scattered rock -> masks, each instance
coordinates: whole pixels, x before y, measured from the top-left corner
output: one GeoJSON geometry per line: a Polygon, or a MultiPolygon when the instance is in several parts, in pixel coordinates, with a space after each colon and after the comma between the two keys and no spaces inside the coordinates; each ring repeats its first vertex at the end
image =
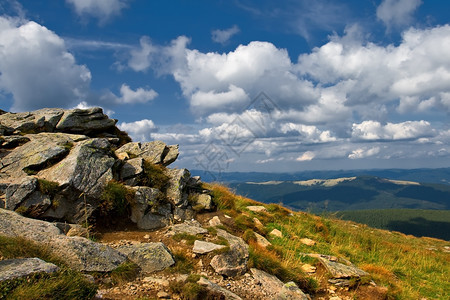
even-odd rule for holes
{"type": "Polygon", "coordinates": [[[329,257],[325,255],[319,255],[318,258],[322,265],[324,266],[334,279],[342,279],[346,278],[359,277],[370,276],[370,274],[356,267],[349,262],[345,264],[339,262],[333,261],[334,257],[329,257]]]}
{"type": "Polygon", "coordinates": [[[194,243],[193,250],[194,253],[203,254],[211,252],[215,250],[221,249],[226,247],[226,246],[198,240],[197,239],[194,243]]]}
{"type": "Polygon", "coordinates": [[[315,273],[316,271],[316,267],[309,264],[306,264],[302,265],[301,269],[306,273],[315,273]]]}
{"type": "Polygon", "coordinates": [[[256,242],[258,245],[264,248],[272,244],[266,239],[266,238],[259,234],[255,232],[256,242]]]}
{"type": "Polygon", "coordinates": [[[170,295],[167,293],[163,291],[159,291],[157,294],[157,297],[160,299],[171,299],[170,295]]]}
{"type": "Polygon", "coordinates": [[[279,300],[307,300],[309,299],[298,287],[294,282],[289,282],[285,284],[284,284],[280,292],[276,295],[274,299],[279,300]]]}
{"type": "Polygon", "coordinates": [[[262,288],[269,292],[275,294],[280,292],[284,285],[283,282],[273,275],[267,273],[261,270],[255,269],[256,268],[251,268],[250,270],[253,275],[254,278],[260,283],[262,288]]]}
{"type": "Polygon", "coordinates": [[[281,238],[283,237],[283,235],[281,231],[277,229],[273,229],[269,234],[270,235],[281,238]]]}
{"type": "Polygon", "coordinates": [[[218,216],[214,216],[214,217],[210,219],[208,223],[209,223],[209,225],[213,227],[215,226],[222,225],[222,224],[219,217],[218,216]]]}
{"type": "Polygon", "coordinates": [[[205,234],[208,232],[205,228],[201,227],[201,225],[198,221],[194,220],[188,221],[187,220],[183,222],[185,223],[173,225],[169,227],[169,234],[171,235],[183,233],[188,234],[194,235],[199,234],[205,234]]]}
{"type": "Polygon", "coordinates": [[[300,242],[308,246],[313,246],[317,243],[315,241],[308,238],[304,238],[300,239],[300,242]]]}
{"type": "Polygon", "coordinates": [[[57,266],[51,263],[48,263],[38,258],[22,258],[20,259],[12,259],[4,260],[0,261],[0,282],[13,279],[27,276],[32,274],[39,273],[53,273],[59,270],[57,266]]]}
{"type": "Polygon", "coordinates": [[[166,175],[168,175],[170,179],[166,188],[166,195],[169,200],[176,206],[181,207],[187,207],[188,203],[187,193],[186,193],[185,189],[190,178],[190,172],[186,169],[166,169],[166,175]]]}
{"type": "Polygon", "coordinates": [[[255,217],[254,216],[253,221],[254,223],[256,228],[261,229],[265,226],[261,223],[261,221],[260,220],[255,217]]]}
{"type": "Polygon", "coordinates": [[[203,277],[201,277],[197,283],[213,291],[223,295],[225,298],[223,299],[230,300],[241,300],[242,298],[230,291],[224,288],[223,288],[216,284],[203,277]]]}
{"type": "Polygon", "coordinates": [[[211,196],[207,194],[199,194],[197,197],[197,199],[196,204],[203,207],[203,209],[207,210],[211,210],[213,208],[213,204],[211,196]]]}
{"type": "Polygon", "coordinates": [[[135,245],[128,245],[120,246],[118,249],[120,252],[125,254],[128,258],[139,266],[143,272],[151,273],[151,272],[164,270],[174,264],[176,264],[170,252],[164,244],[160,242],[155,243],[143,243],[135,245]]]}
{"type": "Polygon", "coordinates": [[[166,287],[169,287],[170,284],[168,280],[167,279],[159,278],[149,277],[145,277],[141,280],[144,282],[147,282],[152,283],[166,287]]]}
{"type": "Polygon", "coordinates": [[[267,212],[267,209],[263,206],[247,206],[247,210],[248,209],[251,211],[260,213],[261,212],[267,212]]]}

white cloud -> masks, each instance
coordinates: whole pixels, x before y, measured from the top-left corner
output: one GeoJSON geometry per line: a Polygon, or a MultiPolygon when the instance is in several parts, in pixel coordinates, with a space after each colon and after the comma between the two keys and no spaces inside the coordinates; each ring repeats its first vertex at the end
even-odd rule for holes
{"type": "Polygon", "coordinates": [[[355,150],[353,150],[351,154],[348,155],[348,158],[353,159],[359,159],[368,157],[376,155],[380,152],[380,148],[378,147],[375,147],[371,148],[359,148],[355,150]]]}
{"type": "Polygon", "coordinates": [[[240,32],[240,30],[238,26],[237,25],[233,25],[233,26],[229,28],[224,30],[219,30],[219,29],[211,31],[212,39],[215,43],[226,44],[232,36],[240,32]]]}
{"type": "Polygon", "coordinates": [[[316,126],[310,126],[301,124],[289,123],[285,123],[281,125],[281,132],[285,134],[289,132],[296,132],[300,134],[303,143],[320,143],[336,141],[336,137],[331,136],[331,132],[328,130],[324,131],[320,131],[316,126]]]}
{"type": "Polygon", "coordinates": [[[378,19],[380,19],[386,26],[389,30],[393,27],[399,27],[403,26],[408,25],[412,22],[412,15],[417,8],[422,4],[422,0],[383,0],[381,4],[377,8],[376,14],[378,19]]]}
{"type": "Polygon", "coordinates": [[[128,132],[131,137],[134,141],[140,141],[142,142],[149,141],[151,137],[151,134],[158,131],[158,127],[156,126],[152,120],[146,119],[128,123],[127,122],[123,122],[117,125],[122,130],[128,132]]]}
{"type": "Polygon", "coordinates": [[[0,89],[5,93],[12,93],[14,100],[12,110],[19,111],[30,110],[45,107],[71,107],[86,97],[89,92],[91,74],[86,66],[77,64],[73,55],[68,52],[63,39],[45,27],[34,22],[4,17],[0,17],[0,89]]]}
{"type": "Polygon", "coordinates": [[[408,121],[400,123],[388,123],[383,126],[380,122],[368,120],[370,121],[365,121],[359,124],[354,123],[352,127],[352,138],[359,140],[375,141],[376,140],[394,140],[417,139],[423,137],[432,136],[436,134],[429,122],[423,120],[419,121],[408,121]]]}
{"type": "Polygon", "coordinates": [[[126,84],[122,84],[120,91],[121,96],[118,100],[119,103],[129,104],[136,103],[145,103],[152,100],[158,96],[158,93],[152,89],[148,90],[147,90],[143,88],[138,88],[134,91],[126,84]]]}
{"type": "MultiPolygon", "coordinates": [[[[222,92],[209,91],[207,92],[199,91],[193,94],[191,99],[191,106],[195,113],[204,113],[207,111],[222,110],[226,110],[230,109],[235,110],[236,103],[237,104],[245,103],[249,98],[243,89],[235,86],[231,84],[228,89],[228,91],[222,92]]],[[[243,106],[240,104],[239,109],[243,106]]]]}
{"type": "Polygon", "coordinates": [[[77,15],[83,18],[89,18],[87,17],[97,18],[100,24],[103,24],[113,18],[120,15],[122,10],[127,7],[128,0],[66,0],[66,3],[72,5],[77,15]]]}
{"type": "Polygon", "coordinates": [[[307,151],[302,154],[302,155],[297,158],[296,157],[296,161],[308,161],[312,160],[316,156],[314,152],[310,151],[307,151]]]}

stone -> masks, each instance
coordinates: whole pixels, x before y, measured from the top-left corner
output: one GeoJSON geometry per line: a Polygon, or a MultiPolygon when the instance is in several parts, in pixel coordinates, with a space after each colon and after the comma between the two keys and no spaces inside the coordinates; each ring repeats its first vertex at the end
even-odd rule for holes
{"type": "MultiPolygon", "coordinates": [[[[224,299],[229,300],[238,300],[242,299],[242,298],[230,291],[214,283],[203,277],[201,277],[197,283],[205,287],[210,290],[220,294],[224,296],[224,299]]],[[[213,299],[221,299],[217,297],[216,297],[213,299]]]]}
{"type": "Polygon", "coordinates": [[[149,277],[145,277],[141,280],[144,282],[152,283],[166,287],[168,287],[170,286],[170,282],[166,279],[161,278],[149,277]]]}
{"type": "Polygon", "coordinates": [[[152,213],[147,213],[139,219],[137,220],[137,224],[138,228],[148,230],[157,229],[165,227],[171,224],[171,219],[164,216],[152,213]]]}
{"type": "Polygon", "coordinates": [[[285,284],[284,284],[282,288],[278,294],[273,298],[276,300],[307,300],[309,299],[298,287],[294,282],[289,282],[285,284]]]}
{"type": "Polygon", "coordinates": [[[254,216],[253,221],[254,223],[256,228],[261,229],[265,226],[261,223],[261,221],[260,220],[255,217],[254,216]]]}
{"type": "Polygon", "coordinates": [[[56,126],[56,130],[64,132],[79,133],[87,134],[87,135],[98,132],[107,131],[115,126],[117,120],[111,119],[106,115],[104,114],[102,108],[94,107],[95,108],[81,109],[77,109],[65,110],[64,113],[56,126]]]}
{"type": "Polygon", "coordinates": [[[260,213],[263,212],[267,212],[267,209],[263,206],[246,206],[248,207],[245,207],[251,211],[260,213]]]}
{"type": "Polygon", "coordinates": [[[212,199],[210,195],[206,194],[199,194],[197,198],[197,202],[195,203],[198,205],[200,205],[204,208],[202,209],[208,210],[212,209],[213,205],[212,199]]]}
{"type": "Polygon", "coordinates": [[[14,148],[18,146],[22,145],[30,141],[31,140],[27,137],[19,135],[14,135],[10,136],[5,136],[1,138],[0,144],[2,148],[11,149],[9,148],[14,148]]]}
{"type": "Polygon", "coordinates": [[[166,195],[169,200],[176,206],[182,207],[186,207],[188,203],[187,197],[187,193],[185,193],[185,189],[190,178],[190,172],[186,169],[167,169],[165,174],[169,176],[169,181],[166,188],[166,195]]]}
{"type": "Polygon", "coordinates": [[[300,239],[300,242],[308,246],[313,246],[317,243],[315,241],[308,238],[304,238],[300,239]]]}
{"type": "Polygon", "coordinates": [[[208,225],[215,227],[213,226],[217,226],[222,225],[222,224],[219,217],[218,216],[214,216],[214,217],[210,219],[208,223],[210,224],[208,225]]]}
{"type": "Polygon", "coordinates": [[[241,238],[230,234],[225,231],[221,229],[217,229],[217,235],[227,240],[228,241],[230,250],[228,252],[214,256],[209,264],[212,266],[216,273],[230,277],[241,275],[245,273],[247,269],[247,263],[249,255],[248,246],[241,238]]]}
{"type": "Polygon", "coordinates": [[[105,138],[91,138],[77,143],[71,150],[68,156],[66,157],[56,165],[38,173],[38,177],[51,181],[57,182],[62,186],[70,186],[86,196],[94,198],[99,198],[105,187],[108,182],[113,179],[112,168],[116,160],[110,155],[110,143],[105,138]]]}
{"type": "Polygon", "coordinates": [[[144,159],[146,162],[154,164],[161,164],[166,166],[173,162],[177,159],[179,153],[178,149],[178,145],[167,146],[164,142],[160,141],[154,141],[150,142],[143,143],[137,142],[131,142],[124,145],[115,151],[116,155],[119,157],[129,157],[134,158],[138,157],[144,159]],[[125,152],[126,156],[123,154],[125,152]]]}
{"type": "Polygon", "coordinates": [[[22,237],[44,245],[48,248],[50,252],[64,261],[67,265],[76,270],[89,272],[93,271],[102,272],[109,272],[116,268],[125,261],[126,256],[107,246],[81,237],[67,237],[64,233],[55,223],[51,223],[44,221],[27,218],[8,210],[0,209],[0,234],[13,237],[22,237]]]}
{"type": "Polygon", "coordinates": [[[184,223],[173,225],[169,227],[169,233],[170,235],[181,234],[192,234],[190,235],[205,234],[209,232],[204,228],[201,225],[198,221],[194,220],[189,221],[185,220],[184,223]]]}
{"type": "Polygon", "coordinates": [[[120,171],[120,176],[121,180],[126,180],[141,175],[143,172],[143,159],[141,158],[136,158],[132,159],[126,160],[120,171]]]}
{"type": "Polygon", "coordinates": [[[17,131],[27,133],[36,133],[46,131],[50,132],[54,131],[56,125],[64,113],[64,109],[50,108],[45,108],[35,111],[31,112],[13,113],[7,113],[0,115],[0,123],[5,129],[6,133],[11,132],[17,131]]]}
{"type": "Polygon", "coordinates": [[[250,270],[255,280],[260,283],[262,288],[269,292],[274,294],[279,292],[282,288],[284,285],[282,281],[280,280],[275,276],[267,273],[261,270],[255,268],[251,268],[250,270]]]}
{"type": "Polygon", "coordinates": [[[282,232],[277,229],[273,229],[269,234],[269,235],[273,235],[271,236],[282,238],[283,236],[282,232]]]}
{"type": "MultiPolygon", "coordinates": [[[[131,208],[131,214],[130,218],[132,222],[137,223],[141,220],[150,206],[155,206],[160,204],[161,193],[159,189],[142,186],[137,186],[131,188],[135,191],[135,195],[133,199],[130,204],[131,208]]],[[[146,228],[149,229],[151,228],[146,228]]]]}
{"type": "Polygon", "coordinates": [[[306,273],[315,273],[316,271],[316,267],[309,264],[305,264],[301,266],[301,269],[306,273]]]}
{"type": "Polygon", "coordinates": [[[326,256],[322,255],[318,257],[321,264],[325,267],[332,277],[332,278],[336,279],[358,277],[370,276],[370,274],[358,268],[351,264],[345,264],[337,262],[331,260],[326,256]]]}
{"type": "Polygon", "coordinates": [[[163,291],[159,291],[157,294],[157,298],[162,299],[171,299],[171,296],[167,293],[163,291]]]}
{"type": "Polygon", "coordinates": [[[195,214],[194,210],[190,207],[183,208],[179,207],[175,207],[173,212],[173,216],[174,220],[179,221],[177,222],[182,222],[186,220],[190,220],[194,219],[195,215],[195,214]]]}
{"type": "Polygon", "coordinates": [[[135,245],[128,245],[120,246],[118,250],[128,256],[128,258],[139,266],[143,272],[152,273],[150,272],[160,271],[172,266],[175,262],[170,252],[164,244],[160,242],[154,243],[142,243],[135,245]]]}
{"type": "Polygon", "coordinates": [[[167,166],[174,162],[178,158],[179,154],[179,145],[169,145],[168,147],[167,145],[168,151],[167,153],[163,159],[162,164],[165,166],[167,166]]]}
{"type": "Polygon", "coordinates": [[[264,248],[272,244],[266,239],[266,238],[259,234],[255,232],[254,234],[256,238],[256,243],[260,246],[264,248]]]}
{"type": "Polygon", "coordinates": [[[26,176],[16,183],[12,183],[8,185],[5,191],[5,208],[10,210],[14,210],[28,197],[36,190],[37,186],[37,179],[30,176],[26,176]]]}
{"type": "Polygon", "coordinates": [[[194,242],[193,251],[193,252],[199,254],[203,254],[211,252],[215,250],[222,249],[226,247],[227,246],[215,244],[214,243],[197,240],[194,242]]]}
{"type": "Polygon", "coordinates": [[[23,277],[38,273],[46,273],[50,274],[55,272],[59,270],[59,267],[51,263],[48,263],[38,258],[22,258],[20,259],[9,259],[0,261],[0,282],[4,281],[23,277]]]}

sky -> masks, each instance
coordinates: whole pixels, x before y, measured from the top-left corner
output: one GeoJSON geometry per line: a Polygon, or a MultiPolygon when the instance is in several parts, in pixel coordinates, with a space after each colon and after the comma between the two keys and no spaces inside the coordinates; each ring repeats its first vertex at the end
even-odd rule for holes
{"type": "Polygon", "coordinates": [[[29,111],[46,107],[81,108],[99,106],[136,141],[163,140],[166,144],[180,144],[180,157],[173,166],[215,172],[239,171],[294,172],[306,170],[387,168],[423,168],[450,167],[450,14],[450,1],[428,0],[285,0],[277,1],[259,0],[196,1],[104,0],[0,0],[0,109],[13,112],[29,111]]]}

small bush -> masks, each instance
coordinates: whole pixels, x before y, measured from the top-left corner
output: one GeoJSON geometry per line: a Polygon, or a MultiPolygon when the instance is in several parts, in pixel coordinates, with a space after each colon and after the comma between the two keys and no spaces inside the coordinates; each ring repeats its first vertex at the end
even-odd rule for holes
{"type": "Polygon", "coordinates": [[[194,267],[194,262],[193,264],[192,258],[188,257],[185,252],[181,251],[173,252],[173,256],[176,264],[169,269],[170,272],[175,273],[190,274],[192,271],[194,267]]]}
{"type": "Polygon", "coordinates": [[[256,237],[254,231],[251,229],[246,229],[242,237],[243,238],[245,242],[250,243],[251,241],[256,242],[256,237]]]}
{"type": "Polygon", "coordinates": [[[111,271],[110,276],[114,284],[119,284],[130,281],[134,279],[135,279],[139,272],[139,268],[135,263],[129,262],[124,262],[115,269],[111,271]]]}
{"type": "Polygon", "coordinates": [[[215,184],[208,186],[208,189],[211,189],[212,199],[215,205],[217,206],[218,210],[220,210],[227,209],[232,210],[236,209],[236,205],[235,200],[236,202],[236,196],[226,187],[218,184],[215,184]]]}
{"type": "Polygon", "coordinates": [[[117,213],[119,216],[123,216],[127,214],[128,210],[129,204],[132,200],[134,196],[134,192],[125,187],[122,183],[112,180],[106,186],[101,196],[103,203],[102,208],[104,213],[113,212],[117,213]]]}
{"type": "Polygon", "coordinates": [[[147,186],[159,189],[159,190],[164,191],[166,188],[169,182],[170,178],[165,172],[165,167],[161,165],[155,164],[149,163],[151,162],[144,161],[144,172],[145,176],[141,179],[141,184],[147,186]]]}
{"type": "Polygon", "coordinates": [[[200,238],[195,235],[191,235],[186,233],[179,233],[172,236],[172,237],[175,241],[180,242],[181,240],[185,240],[188,245],[193,245],[195,241],[199,239],[200,238]]]}
{"type": "Polygon", "coordinates": [[[253,219],[245,215],[241,214],[234,219],[236,227],[241,230],[244,231],[250,228],[250,229],[254,228],[255,225],[253,219]]]}
{"type": "Polygon", "coordinates": [[[52,198],[56,195],[59,190],[59,183],[42,179],[38,179],[38,189],[42,194],[49,195],[51,199],[52,198]]]}

